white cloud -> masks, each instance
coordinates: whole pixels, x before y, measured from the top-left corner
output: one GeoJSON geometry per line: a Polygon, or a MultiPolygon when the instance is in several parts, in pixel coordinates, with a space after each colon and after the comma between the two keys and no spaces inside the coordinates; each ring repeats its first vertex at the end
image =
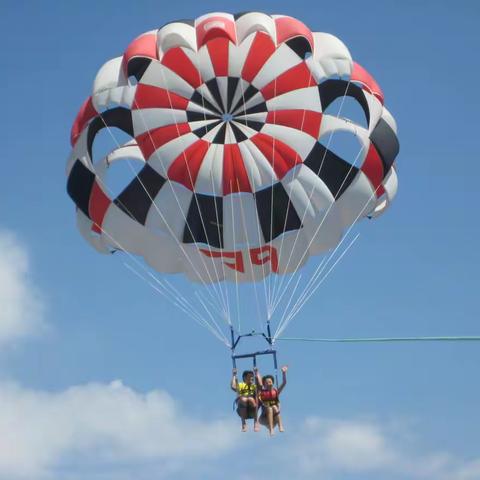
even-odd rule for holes
{"type": "Polygon", "coordinates": [[[349,470],[368,470],[380,468],[393,462],[396,456],[394,452],[390,449],[380,429],[375,425],[365,423],[343,422],[329,429],[325,438],[325,453],[332,463],[349,470]]]}
{"type": "Polygon", "coordinates": [[[35,333],[42,326],[43,306],[39,292],[29,279],[31,273],[30,268],[28,254],[25,248],[12,233],[0,230],[0,343],[4,343],[19,337],[35,333]]]}
{"type": "Polygon", "coordinates": [[[384,424],[374,420],[335,420],[312,417],[298,425],[289,426],[287,433],[270,440],[264,430],[261,434],[241,434],[235,418],[223,419],[215,415],[200,419],[180,406],[168,393],[156,390],[142,394],[116,381],[109,384],[89,384],[77,386],[56,393],[27,389],[13,383],[0,385],[0,480],[125,480],[203,478],[214,480],[224,479],[226,471],[230,480],[259,480],[264,478],[314,480],[374,479],[453,480],[478,480],[480,476],[480,458],[469,461],[444,452],[433,452],[416,444],[415,435],[398,429],[394,424],[384,424]]]}
{"type": "Polygon", "coordinates": [[[393,465],[397,460],[398,454],[389,444],[388,440],[378,425],[372,422],[360,421],[339,421],[323,419],[317,417],[313,417],[306,420],[296,435],[296,440],[292,442],[293,449],[291,450],[296,463],[296,469],[308,477],[331,472],[361,472],[381,470],[393,465]]]}
{"type": "Polygon", "coordinates": [[[87,475],[86,470],[102,471],[110,476],[101,478],[122,478],[126,470],[141,464],[158,466],[155,478],[161,478],[168,474],[185,468],[196,459],[217,457],[231,450],[238,435],[231,423],[223,420],[200,420],[192,418],[179,410],[171,396],[161,391],[154,391],[141,395],[117,381],[110,384],[90,384],[73,387],[58,393],[51,393],[24,389],[15,384],[0,385],[0,480],[59,478],[59,472],[78,472],[80,478],[98,478],[93,474],[87,475]],[[113,476],[119,465],[123,467],[113,476]]]}
{"type": "Polygon", "coordinates": [[[352,478],[352,474],[359,478],[377,479],[375,478],[437,480],[480,480],[480,458],[469,460],[455,457],[447,452],[429,452],[415,444],[414,435],[410,432],[406,440],[404,430],[372,420],[334,420],[311,417],[304,422],[272,460],[284,464],[280,469],[285,476],[280,476],[279,480],[287,478],[297,471],[298,477],[305,480],[322,478],[326,480],[352,478]]]}
{"type": "MultiPolygon", "coordinates": [[[[296,426],[292,425],[284,436],[271,440],[261,434],[240,435],[233,416],[227,420],[216,417],[200,419],[182,409],[168,393],[156,390],[142,395],[118,381],[109,384],[91,384],[76,386],[60,392],[51,392],[27,389],[13,383],[0,383],[0,480],[126,480],[195,478],[224,479],[226,471],[231,480],[258,480],[264,478],[314,480],[342,480],[346,478],[436,480],[480,480],[480,457],[468,460],[443,451],[430,451],[415,444],[415,434],[409,431],[408,439],[397,425],[371,420],[336,420],[312,417],[296,426]],[[244,461],[249,468],[235,468],[244,461]],[[212,471],[203,462],[207,458],[212,471]]],[[[32,284],[28,253],[14,234],[0,230],[0,344],[36,332],[43,327],[43,303],[38,289],[32,284]]]]}
{"type": "Polygon", "coordinates": [[[479,459],[457,466],[453,472],[448,473],[447,475],[442,478],[442,480],[476,480],[480,479],[480,459],[479,459]]]}

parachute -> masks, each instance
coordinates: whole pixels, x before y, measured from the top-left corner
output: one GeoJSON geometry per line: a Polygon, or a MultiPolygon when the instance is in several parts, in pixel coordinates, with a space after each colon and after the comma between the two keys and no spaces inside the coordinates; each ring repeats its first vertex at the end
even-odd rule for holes
{"type": "Polygon", "coordinates": [[[183,273],[189,280],[206,286],[222,283],[266,282],[268,277],[295,274],[313,256],[331,252],[359,219],[376,217],[387,209],[397,192],[395,160],[399,150],[396,122],[384,105],[384,94],[372,76],[352,58],[345,44],[329,33],[313,32],[299,20],[288,16],[251,12],[239,14],[211,13],[190,21],[176,21],[138,36],[121,56],[106,62],[96,75],[91,96],[83,104],[73,124],[71,135],[72,151],[67,164],[67,191],[76,206],[77,223],[82,236],[102,254],[120,250],[141,258],[158,273],[183,273]],[[107,178],[111,166],[123,161],[140,163],[140,169],[117,196],[109,192],[107,178]],[[92,155],[94,141],[101,130],[120,129],[128,140],[115,145],[111,152],[96,162],[92,155]],[[359,150],[353,161],[344,158],[330,147],[332,137],[340,131],[357,141],[359,150]],[[362,123],[331,112],[329,106],[348,97],[358,105],[364,118],[362,123]]]}

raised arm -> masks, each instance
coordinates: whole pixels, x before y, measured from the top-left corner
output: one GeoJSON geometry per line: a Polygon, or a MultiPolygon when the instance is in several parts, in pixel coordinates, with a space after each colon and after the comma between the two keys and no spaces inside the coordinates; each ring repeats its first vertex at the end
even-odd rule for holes
{"type": "Polygon", "coordinates": [[[286,373],[288,369],[288,366],[283,366],[281,367],[282,375],[282,383],[278,389],[278,394],[280,394],[286,385],[287,383],[286,373]]]}
{"type": "Polygon", "coordinates": [[[261,377],[258,368],[255,367],[254,370],[255,377],[256,381],[256,385],[257,384],[259,388],[263,388],[262,378],[261,377]]]}
{"type": "Polygon", "coordinates": [[[234,392],[237,392],[237,369],[233,369],[232,372],[232,377],[230,387],[234,392]]]}

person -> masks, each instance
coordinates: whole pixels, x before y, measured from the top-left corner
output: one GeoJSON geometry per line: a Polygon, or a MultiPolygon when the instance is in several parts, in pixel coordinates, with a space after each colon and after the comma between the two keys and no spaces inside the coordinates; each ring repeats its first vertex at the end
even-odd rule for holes
{"type": "Polygon", "coordinates": [[[254,431],[259,432],[258,413],[257,384],[260,384],[261,380],[257,368],[253,371],[247,370],[243,372],[242,377],[243,382],[237,382],[237,370],[234,368],[232,372],[231,389],[237,393],[236,403],[237,405],[237,413],[241,419],[241,432],[247,432],[247,419],[254,419],[254,431]]]}
{"type": "Polygon", "coordinates": [[[284,429],[280,413],[280,402],[279,397],[287,383],[286,374],[288,367],[284,365],[281,369],[282,373],[282,383],[278,389],[274,387],[274,377],[271,375],[266,375],[262,378],[261,385],[261,389],[259,393],[259,399],[262,407],[262,411],[259,420],[260,423],[268,428],[270,435],[273,435],[275,426],[278,425],[279,432],[284,432],[284,429]]]}

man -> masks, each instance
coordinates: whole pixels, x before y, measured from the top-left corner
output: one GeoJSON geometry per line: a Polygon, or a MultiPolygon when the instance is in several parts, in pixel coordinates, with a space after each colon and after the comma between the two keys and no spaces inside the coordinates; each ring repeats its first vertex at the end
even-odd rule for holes
{"type": "Polygon", "coordinates": [[[247,419],[253,418],[254,422],[254,431],[259,432],[258,414],[257,384],[261,385],[261,380],[257,369],[255,367],[254,371],[247,370],[243,372],[242,377],[243,382],[238,382],[237,377],[237,369],[232,370],[231,389],[237,393],[237,397],[236,401],[237,405],[237,412],[241,419],[242,426],[241,431],[246,433],[247,429],[247,419]]]}

